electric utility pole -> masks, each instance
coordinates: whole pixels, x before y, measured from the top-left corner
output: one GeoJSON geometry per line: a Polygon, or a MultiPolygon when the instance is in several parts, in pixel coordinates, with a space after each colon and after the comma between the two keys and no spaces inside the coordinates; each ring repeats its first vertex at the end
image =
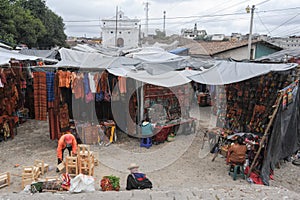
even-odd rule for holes
{"type": "Polygon", "coordinates": [[[149,2],[146,2],[145,5],[146,18],[145,27],[145,37],[148,37],[148,23],[149,17],[148,19],[149,6],[149,2]]]}
{"type": "MultiPolygon", "coordinates": [[[[251,11],[250,27],[248,42],[248,59],[251,60],[251,49],[252,43],[251,45],[252,41],[252,32],[253,22],[253,18],[255,7],[255,5],[252,5],[251,11]]],[[[247,13],[249,13],[250,12],[250,8],[249,5],[246,9],[247,13]]]]}

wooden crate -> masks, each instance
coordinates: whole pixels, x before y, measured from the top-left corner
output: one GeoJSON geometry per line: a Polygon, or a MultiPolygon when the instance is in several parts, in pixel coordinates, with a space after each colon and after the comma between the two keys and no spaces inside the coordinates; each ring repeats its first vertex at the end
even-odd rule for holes
{"type": "Polygon", "coordinates": [[[0,173],[0,188],[7,186],[10,186],[10,173],[8,172],[4,172],[6,173],[0,173]]]}

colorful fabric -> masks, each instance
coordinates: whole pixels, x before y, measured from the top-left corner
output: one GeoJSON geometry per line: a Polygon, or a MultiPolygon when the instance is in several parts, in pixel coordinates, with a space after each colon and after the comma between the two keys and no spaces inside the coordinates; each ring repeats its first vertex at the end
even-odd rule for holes
{"type": "Polygon", "coordinates": [[[33,72],[34,78],[34,86],[33,84],[34,90],[34,101],[35,119],[38,120],[47,120],[47,90],[46,77],[46,73],[44,72],[33,72]]]}
{"type": "Polygon", "coordinates": [[[119,89],[121,94],[125,94],[127,90],[126,87],[126,77],[119,77],[118,80],[119,85],[119,89]]]}
{"type": "Polygon", "coordinates": [[[53,72],[46,72],[46,76],[47,90],[47,101],[50,102],[54,101],[54,83],[55,73],[53,72]]]}

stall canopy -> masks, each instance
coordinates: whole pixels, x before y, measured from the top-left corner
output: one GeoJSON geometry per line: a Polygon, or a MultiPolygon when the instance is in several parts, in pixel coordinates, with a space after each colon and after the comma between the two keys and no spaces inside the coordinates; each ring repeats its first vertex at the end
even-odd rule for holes
{"type": "Polygon", "coordinates": [[[189,76],[190,79],[196,82],[212,85],[221,85],[233,83],[242,81],[258,76],[266,74],[272,71],[285,71],[294,68],[299,64],[271,64],[249,63],[236,62],[222,61],[215,61],[214,66],[204,71],[192,76],[189,76]]]}
{"type": "Polygon", "coordinates": [[[5,65],[9,64],[9,63],[11,59],[22,60],[36,60],[41,59],[40,57],[24,55],[19,53],[18,51],[7,50],[3,48],[0,47],[0,65],[5,65]]]}
{"type": "Polygon", "coordinates": [[[58,61],[56,58],[56,57],[58,53],[58,51],[56,50],[43,50],[27,49],[23,49],[19,51],[19,53],[24,55],[35,56],[41,58],[46,62],[55,63],[59,62],[58,61]]]}
{"type": "MultiPolygon", "coordinates": [[[[90,53],[82,52],[63,48],[59,50],[61,58],[61,61],[52,67],[63,67],[67,66],[72,67],[77,67],[83,70],[92,69],[107,69],[111,73],[117,76],[121,76],[133,78],[133,79],[152,84],[166,87],[170,87],[184,84],[190,82],[191,80],[187,78],[187,74],[192,75],[183,71],[175,71],[174,66],[173,60],[169,62],[165,61],[161,63],[151,63],[145,62],[139,59],[130,58],[126,57],[113,57],[107,56],[97,53],[90,53]]],[[[175,57],[179,56],[174,55],[175,57]]]]}
{"type": "Polygon", "coordinates": [[[202,60],[179,56],[166,52],[158,48],[149,48],[143,49],[137,52],[131,53],[127,57],[121,56],[114,57],[92,52],[86,53],[88,52],[77,51],[64,48],[59,50],[61,58],[61,61],[54,65],[56,67],[63,67],[67,66],[72,67],[77,67],[83,69],[105,69],[114,75],[128,77],[151,84],[167,87],[179,85],[187,83],[191,81],[212,85],[220,85],[238,82],[268,73],[272,71],[285,71],[293,68],[297,66],[297,64],[270,64],[252,63],[232,62],[228,61],[202,60]],[[186,67],[192,68],[194,70],[185,70],[186,67]]]}

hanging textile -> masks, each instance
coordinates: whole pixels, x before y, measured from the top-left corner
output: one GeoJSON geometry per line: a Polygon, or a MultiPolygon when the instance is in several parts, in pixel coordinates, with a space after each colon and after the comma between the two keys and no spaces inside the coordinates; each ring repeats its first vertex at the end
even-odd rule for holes
{"type": "Polygon", "coordinates": [[[53,102],[54,100],[54,79],[55,75],[54,72],[48,72],[46,73],[47,87],[47,101],[49,102],[53,102]]]}
{"type": "Polygon", "coordinates": [[[89,81],[90,89],[92,93],[96,93],[96,86],[94,78],[95,77],[95,73],[89,72],[88,75],[89,81]]]}
{"type": "Polygon", "coordinates": [[[60,70],[57,72],[59,76],[59,87],[65,87],[69,88],[70,87],[71,77],[71,73],[70,71],[66,71],[60,70]]]}
{"type": "Polygon", "coordinates": [[[60,107],[59,115],[60,127],[62,131],[63,132],[68,129],[69,129],[69,119],[68,104],[66,103],[61,106],[60,107]]]}
{"type": "Polygon", "coordinates": [[[126,88],[126,78],[124,77],[120,77],[118,78],[119,82],[118,80],[119,85],[119,89],[121,94],[125,94],[127,89],[126,88]]]}
{"type": "Polygon", "coordinates": [[[72,91],[75,95],[75,99],[81,99],[79,98],[83,99],[84,97],[84,87],[83,78],[84,78],[82,73],[77,73],[75,79],[74,77],[74,81],[72,91]]]}
{"type": "Polygon", "coordinates": [[[34,101],[35,119],[38,120],[47,120],[47,100],[46,73],[44,72],[33,72],[34,76],[34,101]]]}

